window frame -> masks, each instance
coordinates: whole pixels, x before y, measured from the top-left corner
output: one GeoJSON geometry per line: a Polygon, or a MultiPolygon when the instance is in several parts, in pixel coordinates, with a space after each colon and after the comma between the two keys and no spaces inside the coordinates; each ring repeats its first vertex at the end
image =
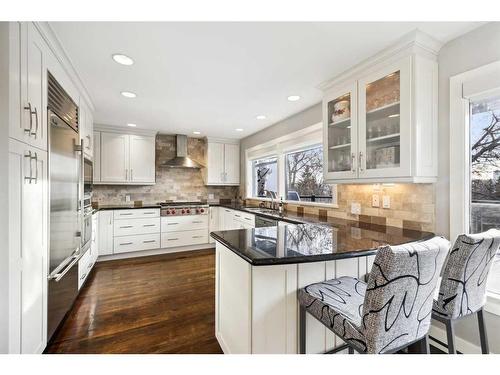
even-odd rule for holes
{"type": "MultiPolygon", "coordinates": [[[[469,117],[471,100],[492,95],[500,89],[500,60],[457,75],[450,78],[450,140],[450,165],[449,175],[450,189],[449,193],[450,203],[450,237],[453,242],[461,233],[468,233],[470,229],[470,199],[471,195],[470,182],[470,128],[469,117]],[[456,205],[451,202],[464,202],[464,205],[456,205]]],[[[500,294],[487,290],[487,300],[485,310],[500,317],[500,294]]]]}
{"type": "MultiPolygon", "coordinates": [[[[286,187],[285,179],[286,169],[285,161],[286,155],[290,153],[303,151],[315,147],[323,147],[323,134],[322,123],[317,123],[306,128],[257,146],[247,149],[245,153],[246,182],[245,185],[245,197],[250,200],[271,201],[271,198],[253,197],[253,172],[252,161],[265,158],[276,157],[278,161],[277,169],[278,171],[278,197],[286,197],[285,193],[286,187]]],[[[337,188],[336,184],[330,184],[332,188],[332,203],[317,202],[291,201],[283,199],[284,203],[302,206],[309,206],[331,208],[338,208],[337,198],[337,188]]]]}

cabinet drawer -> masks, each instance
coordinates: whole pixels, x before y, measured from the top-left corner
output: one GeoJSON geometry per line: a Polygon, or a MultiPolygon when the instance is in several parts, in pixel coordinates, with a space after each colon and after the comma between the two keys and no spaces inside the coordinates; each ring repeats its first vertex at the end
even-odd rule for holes
{"type": "Polygon", "coordinates": [[[255,216],[252,214],[239,211],[235,211],[234,214],[234,219],[248,225],[254,226],[255,224],[255,216]]]}
{"type": "Polygon", "coordinates": [[[114,210],[113,215],[115,220],[126,219],[145,218],[160,217],[160,208],[153,208],[151,209],[128,209],[114,210]]]}
{"type": "Polygon", "coordinates": [[[191,245],[204,244],[208,243],[208,229],[197,230],[176,232],[162,233],[161,242],[162,248],[176,247],[185,246],[191,245]]]}
{"type": "Polygon", "coordinates": [[[147,234],[128,236],[114,237],[114,254],[121,253],[154,249],[160,248],[160,233],[154,234],[147,234]]]}
{"type": "Polygon", "coordinates": [[[150,218],[128,219],[118,220],[114,221],[114,236],[116,237],[120,236],[135,235],[156,233],[160,233],[160,217],[150,218]]]}
{"type": "Polygon", "coordinates": [[[90,272],[89,265],[92,265],[91,252],[90,250],[87,250],[85,254],[79,259],[78,264],[78,289],[80,289],[87,277],[90,272]]]}
{"type": "Polygon", "coordinates": [[[208,223],[209,215],[192,215],[190,216],[183,216],[161,217],[161,229],[162,233],[167,232],[188,231],[193,230],[208,229],[208,223]]]}

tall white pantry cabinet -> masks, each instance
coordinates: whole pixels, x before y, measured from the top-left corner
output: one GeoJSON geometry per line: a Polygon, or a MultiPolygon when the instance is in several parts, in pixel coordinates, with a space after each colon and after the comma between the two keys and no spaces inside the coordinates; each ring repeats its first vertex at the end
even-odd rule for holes
{"type": "MultiPolygon", "coordinates": [[[[11,22],[1,27],[2,38],[8,33],[8,46],[7,50],[8,70],[4,82],[8,82],[8,148],[9,155],[8,162],[8,277],[7,322],[2,317],[0,324],[8,326],[7,345],[0,345],[0,352],[17,353],[42,353],[47,343],[47,294],[49,262],[49,194],[48,171],[49,158],[48,149],[47,104],[47,71],[51,73],[65,89],[75,102],[85,106],[87,127],[91,123],[92,107],[89,100],[77,83],[75,72],[67,66],[63,67],[61,61],[65,61],[59,48],[47,23],[22,22],[11,22]]],[[[87,147],[87,155],[92,156],[91,149],[87,147]]]]}

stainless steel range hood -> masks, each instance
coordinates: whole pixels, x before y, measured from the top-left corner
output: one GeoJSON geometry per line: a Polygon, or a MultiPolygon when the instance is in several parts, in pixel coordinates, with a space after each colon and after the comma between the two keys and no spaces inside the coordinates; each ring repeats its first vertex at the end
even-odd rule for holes
{"type": "Polygon", "coordinates": [[[186,135],[176,135],[176,157],[161,164],[160,167],[171,168],[191,168],[196,169],[203,168],[203,166],[195,161],[189,158],[187,154],[187,145],[188,139],[186,135]]]}

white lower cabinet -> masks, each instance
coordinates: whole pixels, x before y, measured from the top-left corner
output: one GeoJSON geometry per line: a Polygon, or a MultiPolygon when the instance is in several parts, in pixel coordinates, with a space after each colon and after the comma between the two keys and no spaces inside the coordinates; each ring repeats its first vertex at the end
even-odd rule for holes
{"type": "Polygon", "coordinates": [[[90,249],[88,249],[83,256],[79,259],[78,264],[78,289],[81,289],[91,270],[93,264],[92,263],[92,258],[90,249]]]}
{"type": "Polygon", "coordinates": [[[46,326],[48,257],[47,234],[48,227],[47,152],[27,145],[11,138],[9,144],[9,244],[9,318],[9,353],[40,353],[44,350],[46,343],[46,326]]]}
{"type": "Polygon", "coordinates": [[[156,249],[160,248],[160,233],[156,233],[152,234],[145,234],[126,236],[114,237],[114,254],[117,254],[130,252],[148,250],[156,249]]]}
{"type": "Polygon", "coordinates": [[[204,244],[209,243],[209,215],[192,215],[188,216],[181,216],[161,217],[161,231],[162,235],[161,240],[161,248],[170,248],[174,247],[204,244]]]}
{"type": "MultiPolygon", "coordinates": [[[[220,207],[214,206],[216,207],[210,207],[209,210],[209,233],[212,232],[221,230],[220,229],[220,207]]],[[[209,234],[209,242],[211,243],[215,243],[215,241],[209,234]]]]}
{"type": "Polygon", "coordinates": [[[99,211],[98,230],[98,250],[100,255],[113,255],[113,227],[114,229],[113,211],[109,210],[99,211]]]}
{"type": "Polygon", "coordinates": [[[193,245],[204,244],[208,243],[208,228],[197,230],[189,230],[185,231],[173,232],[162,233],[161,242],[161,248],[167,248],[193,245]]]}

